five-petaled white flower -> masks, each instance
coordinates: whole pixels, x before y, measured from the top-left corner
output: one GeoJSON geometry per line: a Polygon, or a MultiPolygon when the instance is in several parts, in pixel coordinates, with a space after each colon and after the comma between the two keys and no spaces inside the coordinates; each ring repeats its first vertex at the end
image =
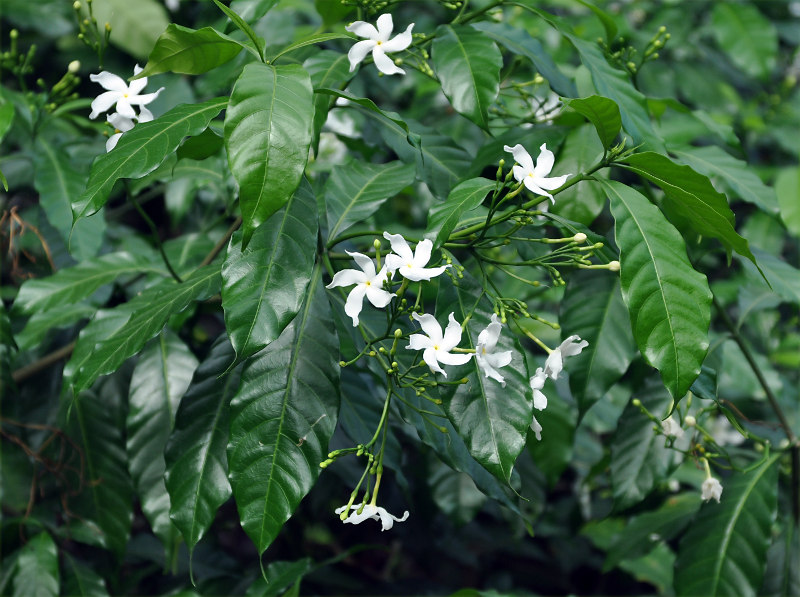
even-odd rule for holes
{"type": "MultiPolygon", "coordinates": [[[[110,136],[106,143],[106,151],[109,152],[116,146],[122,134],[130,130],[134,127],[134,119],[128,118],[116,112],[107,117],[107,121],[114,127],[115,133],[110,136]]],[[[140,122],[148,122],[153,120],[153,114],[148,110],[142,108],[141,113],[137,119],[140,122]]]]}
{"type": "Polygon", "coordinates": [[[702,484],[702,494],[701,496],[703,500],[707,501],[713,498],[719,503],[723,487],[718,479],[708,476],[702,484]]]}
{"type": "Polygon", "coordinates": [[[523,182],[527,189],[536,194],[548,197],[554,204],[554,198],[548,191],[554,190],[562,186],[570,174],[550,178],[546,178],[553,168],[554,162],[554,154],[546,148],[546,143],[540,146],[540,152],[535,167],[530,155],[522,145],[518,144],[513,147],[504,146],[505,151],[512,153],[517,164],[513,168],[513,174],[517,182],[523,182]]]}
{"type": "Polygon", "coordinates": [[[350,292],[345,303],[345,313],[352,318],[354,328],[359,322],[358,316],[362,309],[364,296],[377,308],[382,308],[388,305],[394,294],[383,289],[383,285],[388,277],[387,264],[376,274],[374,263],[369,257],[360,253],[346,251],[354,259],[362,271],[352,269],[342,270],[336,273],[327,288],[356,285],[350,292]]]}
{"type": "Polygon", "coordinates": [[[684,431],[681,427],[679,423],[675,419],[672,415],[665,420],[661,421],[662,432],[668,437],[680,438],[684,436],[684,431]]]}
{"type": "Polygon", "coordinates": [[[387,255],[385,259],[387,268],[393,273],[397,271],[404,277],[412,281],[428,280],[443,273],[449,265],[430,268],[425,268],[430,259],[432,250],[432,241],[428,239],[423,240],[418,243],[413,253],[407,242],[401,235],[384,232],[383,236],[390,242],[393,252],[387,255]]]}
{"type": "Polygon", "coordinates": [[[505,382],[503,377],[496,369],[510,364],[512,357],[512,351],[494,352],[500,335],[502,325],[498,319],[496,314],[492,314],[491,318],[491,322],[485,329],[480,332],[476,348],[476,359],[479,366],[484,372],[486,376],[496,380],[505,386],[505,382]]]}
{"type": "Polygon", "coordinates": [[[455,348],[461,340],[462,332],[460,324],[454,319],[454,314],[450,312],[448,325],[443,335],[441,327],[433,315],[412,313],[412,317],[419,322],[422,329],[427,335],[417,334],[412,334],[409,339],[410,343],[406,348],[416,350],[424,350],[423,359],[432,371],[441,373],[447,378],[446,372],[439,366],[439,362],[448,365],[462,365],[469,361],[473,354],[451,354],[449,351],[455,348]]]}
{"type": "Polygon", "coordinates": [[[557,379],[559,374],[563,368],[563,357],[578,355],[588,345],[587,341],[581,339],[578,335],[572,335],[551,352],[546,361],[544,369],[545,375],[553,379],[557,379]]]}
{"type": "Polygon", "coordinates": [[[541,411],[547,407],[547,398],[541,391],[547,378],[547,376],[541,367],[536,369],[536,371],[534,376],[529,379],[530,386],[533,391],[533,398],[534,408],[541,411]]]}
{"type": "Polygon", "coordinates": [[[369,23],[362,21],[355,21],[344,29],[366,39],[358,42],[348,51],[348,58],[350,62],[350,72],[354,71],[357,65],[364,60],[367,54],[371,51],[374,62],[379,71],[387,75],[400,74],[405,74],[404,70],[396,65],[386,54],[405,50],[412,42],[412,30],[414,23],[408,26],[406,30],[390,40],[393,27],[392,14],[383,14],[377,20],[377,29],[369,23]]]}
{"type": "MultiPolygon", "coordinates": [[[[143,107],[153,101],[164,88],[160,88],[157,92],[141,95],[139,94],[147,84],[147,77],[132,81],[129,86],[120,76],[104,71],[96,75],[91,73],[90,78],[93,82],[99,83],[106,90],[91,102],[92,111],[89,118],[94,119],[100,114],[107,111],[115,104],[118,113],[127,118],[132,119],[137,117],[133,104],[141,107],[142,115],[152,120],[152,114],[143,107]]],[[[134,75],[139,74],[143,69],[136,65],[134,69],[134,75]]]]}
{"type": "MultiPolygon", "coordinates": [[[[393,526],[394,522],[403,522],[409,517],[409,512],[405,511],[402,517],[398,518],[388,512],[383,508],[371,504],[363,505],[363,509],[360,514],[358,509],[362,509],[362,505],[350,505],[351,512],[343,522],[346,524],[358,524],[368,519],[380,520],[382,527],[382,531],[390,530],[393,526]]],[[[348,506],[342,506],[335,510],[335,514],[340,514],[346,510],[348,506]]]]}

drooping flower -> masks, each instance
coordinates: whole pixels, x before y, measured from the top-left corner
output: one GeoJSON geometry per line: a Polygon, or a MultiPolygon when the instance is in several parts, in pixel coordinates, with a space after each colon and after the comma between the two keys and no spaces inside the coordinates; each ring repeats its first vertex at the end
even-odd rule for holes
{"type": "Polygon", "coordinates": [[[404,70],[396,65],[386,54],[405,50],[412,42],[412,30],[414,23],[408,26],[406,30],[393,38],[389,39],[393,30],[393,23],[391,14],[384,14],[377,18],[377,29],[369,23],[362,21],[355,21],[344,29],[366,39],[358,42],[348,51],[348,58],[350,62],[350,72],[353,72],[358,64],[363,61],[367,54],[371,51],[374,62],[379,71],[387,75],[400,74],[405,74],[404,70]]]}
{"type": "Polygon", "coordinates": [[[335,274],[330,284],[326,288],[355,285],[348,295],[345,304],[345,313],[352,318],[354,328],[359,324],[358,316],[362,310],[364,296],[368,299],[372,305],[378,308],[386,307],[395,295],[383,289],[383,284],[388,278],[387,264],[376,274],[374,262],[368,257],[360,253],[346,251],[354,259],[362,271],[351,269],[341,270],[335,274]]]}
{"type": "Polygon", "coordinates": [[[454,314],[450,312],[448,325],[443,335],[441,327],[433,315],[412,313],[412,317],[420,323],[422,330],[428,335],[418,334],[412,334],[409,339],[408,349],[417,350],[424,350],[423,359],[432,371],[441,373],[447,378],[446,372],[439,366],[440,362],[446,365],[463,365],[473,356],[471,352],[467,354],[462,353],[452,354],[449,351],[455,348],[461,340],[462,332],[460,324],[454,319],[454,314]]]}
{"type": "MultiPolygon", "coordinates": [[[[106,143],[106,151],[109,152],[116,146],[122,134],[130,130],[134,127],[134,119],[128,118],[116,112],[107,117],[107,121],[114,127],[115,133],[110,136],[106,143]]],[[[143,106],[137,119],[139,123],[153,121],[153,114],[143,106]]]]}
{"type": "Polygon", "coordinates": [[[669,437],[680,438],[684,436],[684,431],[679,424],[672,415],[665,420],[661,421],[662,430],[665,435],[669,437]]]}
{"type": "Polygon", "coordinates": [[[541,411],[547,407],[547,398],[541,391],[547,378],[547,376],[542,368],[537,368],[534,376],[530,378],[529,382],[532,390],[533,390],[533,398],[534,408],[541,411]]]}
{"type": "Polygon", "coordinates": [[[531,425],[530,427],[538,441],[541,441],[541,433],[543,429],[535,417],[533,416],[531,425]]]}
{"type": "Polygon", "coordinates": [[[701,488],[702,492],[701,496],[703,500],[708,501],[713,498],[719,503],[723,488],[719,480],[709,476],[704,481],[701,488]]]}
{"type": "Polygon", "coordinates": [[[476,359],[479,366],[484,372],[486,376],[496,380],[505,386],[505,382],[503,377],[496,369],[509,365],[512,359],[512,351],[507,351],[495,352],[496,347],[502,327],[502,325],[498,319],[496,314],[492,314],[491,319],[491,323],[483,330],[479,333],[476,349],[476,359]]]}
{"type": "Polygon", "coordinates": [[[390,242],[393,252],[387,255],[385,259],[387,267],[392,273],[396,271],[409,280],[414,281],[428,280],[443,273],[449,265],[430,268],[425,268],[430,259],[432,250],[432,241],[428,239],[423,240],[418,243],[413,253],[407,242],[401,235],[384,232],[383,236],[390,242]]]}
{"type": "MultiPolygon", "coordinates": [[[[89,118],[94,119],[100,114],[107,111],[115,104],[118,113],[127,118],[132,119],[137,117],[133,105],[143,106],[152,102],[164,88],[160,88],[157,92],[141,95],[139,94],[147,84],[147,77],[132,81],[129,86],[121,77],[103,70],[102,72],[96,75],[91,73],[90,78],[93,82],[99,83],[106,90],[91,102],[92,111],[89,118]]],[[[143,69],[136,65],[134,69],[134,75],[139,74],[143,69]]],[[[151,120],[153,115],[148,112],[151,120]]]]}
{"type": "Polygon", "coordinates": [[[562,186],[570,174],[550,178],[546,178],[554,166],[554,154],[546,148],[546,143],[540,146],[540,152],[535,167],[530,155],[522,145],[518,144],[513,147],[504,146],[504,150],[511,153],[517,163],[512,169],[514,177],[518,182],[523,182],[527,189],[536,194],[548,197],[554,204],[554,198],[548,191],[554,190],[562,186]]]}
{"type": "Polygon", "coordinates": [[[563,368],[563,357],[579,355],[583,348],[588,347],[588,342],[583,340],[577,335],[573,335],[569,337],[550,353],[545,363],[544,372],[547,376],[553,379],[557,379],[559,374],[563,368]]]}
{"type": "MultiPolygon", "coordinates": [[[[359,524],[367,519],[380,520],[382,527],[382,531],[390,530],[393,526],[394,522],[403,522],[409,517],[409,512],[405,511],[402,517],[398,518],[391,514],[386,509],[370,504],[365,504],[359,515],[358,511],[362,508],[362,504],[349,506],[351,511],[347,518],[343,522],[346,524],[359,524]]],[[[334,511],[337,515],[347,510],[347,506],[341,506],[334,511]]]]}

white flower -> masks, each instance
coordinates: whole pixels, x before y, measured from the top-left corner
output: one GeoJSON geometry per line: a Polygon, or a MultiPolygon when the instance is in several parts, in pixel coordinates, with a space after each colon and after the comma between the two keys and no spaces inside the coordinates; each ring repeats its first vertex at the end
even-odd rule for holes
{"type": "Polygon", "coordinates": [[[345,303],[345,313],[352,318],[354,328],[359,322],[358,316],[362,309],[364,296],[377,308],[382,308],[389,304],[394,294],[387,291],[382,288],[388,276],[388,271],[386,265],[376,274],[372,259],[360,253],[346,251],[354,259],[362,271],[352,269],[342,270],[336,273],[327,288],[356,285],[350,292],[345,303]]]}
{"type": "Polygon", "coordinates": [[[746,438],[732,426],[726,416],[718,416],[708,420],[706,424],[706,429],[713,439],[716,444],[720,446],[730,445],[735,446],[742,444],[746,438]]]}
{"type": "Polygon", "coordinates": [[[476,359],[479,366],[484,372],[487,377],[491,377],[505,386],[504,378],[500,375],[496,369],[510,364],[512,357],[512,351],[494,352],[503,325],[498,320],[496,313],[491,315],[491,323],[479,334],[476,349],[476,359]]]}
{"type": "Polygon", "coordinates": [[[711,477],[707,477],[702,484],[702,494],[701,496],[703,500],[707,501],[713,498],[719,503],[723,487],[718,479],[711,477]]]}
{"type": "Polygon", "coordinates": [[[548,197],[554,204],[554,197],[546,191],[557,189],[562,186],[570,174],[551,178],[546,178],[553,168],[554,162],[554,154],[546,148],[546,144],[542,144],[535,168],[530,155],[522,145],[518,144],[513,147],[504,146],[505,151],[512,153],[517,164],[513,168],[513,174],[517,182],[523,182],[530,192],[548,197]]]}
{"type": "Polygon", "coordinates": [[[662,430],[665,435],[669,437],[680,438],[684,436],[684,431],[674,417],[671,416],[665,420],[661,421],[662,430]]]}
{"type": "Polygon", "coordinates": [[[537,440],[541,442],[541,435],[542,427],[533,415],[532,422],[530,428],[534,433],[537,440]]]}
{"type": "Polygon", "coordinates": [[[547,398],[541,391],[545,382],[547,377],[542,368],[537,368],[534,376],[530,378],[529,382],[532,390],[533,390],[533,398],[534,408],[541,411],[545,409],[547,405],[547,398]]]}
{"type": "MultiPolygon", "coordinates": [[[[343,522],[346,524],[359,524],[367,519],[380,520],[382,527],[382,531],[390,530],[393,526],[394,522],[403,522],[408,518],[409,512],[405,511],[402,517],[398,518],[387,512],[384,508],[375,506],[371,504],[368,504],[363,506],[363,509],[359,515],[358,511],[362,505],[351,505],[349,510],[353,511],[349,515],[343,522]]],[[[348,506],[342,506],[335,510],[335,514],[340,514],[346,510],[348,506]]]]}
{"type": "MultiPolygon", "coordinates": [[[[107,121],[114,127],[115,133],[110,136],[106,143],[106,151],[109,152],[116,146],[122,134],[130,130],[134,127],[134,120],[115,112],[107,117],[107,121]]],[[[143,106],[141,112],[137,119],[140,122],[148,122],[153,120],[153,114],[143,106]]]]}
{"type": "Polygon", "coordinates": [[[588,341],[582,341],[578,335],[572,335],[551,352],[546,361],[544,369],[545,375],[553,379],[557,379],[558,375],[563,370],[563,357],[578,355],[588,345],[588,341]]]}
{"type": "Polygon", "coordinates": [[[178,10],[180,6],[180,0],[164,0],[164,2],[166,6],[169,10],[174,12],[178,10]]]}
{"type": "Polygon", "coordinates": [[[383,236],[389,241],[394,253],[386,255],[385,260],[389,270],[393,273],[397,271],[404,277],[412,281],[428,280],[443,273],[449,265],[430,268],[425,268],[430,259],[432,250],[432,241],[428,239],[423,240],[418,243],[413,253],[407,242],[401,235],[384,232],[383,236]]]}
{"type": "Polygon", "coordinates": [[[364,60],[367,54],[371,51],[374,62],[379,71],[387,75],[398,74],[405,74],[404,70],[395,65],[386,53],[396,52],[404,50],[411,44],[413,23],[402,33],[389,40],[393,27],[392,14],[383,14],[377,20],[377,29],[369,23],[362,21],[355,21],[344,29],[366,39],[355,44],[348,53],[348,58],[350,62],[350,72],[354,71],[357,65],[364,60]]]}
{"type": "MultiPolygon", "coordinates": [[[[130,119],[136,118],[136,114],[132,106],[136,105],[143,106],[155,100],[163,89],[163,87],[153,93],[143,95],[139,95],[147,84],[147,77],[132,81],[129,87],[124,80],[115,74],[104,71],[96,75],[91,73],[90,78],[93,82],[99,83],[106,90],[91,102],[92,111],[89,118],[95,119],[99,114],[108,111],[115,103],[118,113],[130,119]]],[[[137,64],[134,68],[134,75],[139,74],[142,70],[137,64]]],[[[144,114],[145,109],[141,108],[144,114]]]]}
{"type": "Polygon", "coordinates": [[[446,372],[439,366],[439,362],[448,365],[463,365],[474,355],[470,354],[452,354],[448,352],[457,346],[461,339],[462,332],[460,324],[454,319],[454,314],[450,312],[448,325],[443,335],[441,327],[432,314],[420,315],[412,312],[412,317],[420,323],[422,330],[428,335],[412,334],[409,339],[410,343],[406,348],[416,350],[424,350],[423,359],[432,371],[441,373],[447,378],[446,372]]]}

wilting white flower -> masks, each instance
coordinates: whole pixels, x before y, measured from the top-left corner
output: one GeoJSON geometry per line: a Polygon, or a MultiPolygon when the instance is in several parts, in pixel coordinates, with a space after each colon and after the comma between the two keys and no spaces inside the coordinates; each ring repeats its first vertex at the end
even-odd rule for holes
{"type": "MultiPolygon", "coordinates": [[[[139,95],[147,84],[147,77],[132,81],[129,86],[120,76],[104,71],[96,75],[91,73],[90,78],[93,82],[99,83],[106,90],[91,102],[92,111],[89,118],[94,119],[100,114],[107,111],[116,104],[117,112],[123,116],[132,119],[137,117],[132,105],[143,106],[152,102],[164,88],[162,87],[154,93],[139,95]]],[[[134,69],[134,75],[139,74],[143,69],[136,65],[134,69]]],[[[152,121],[152,114],[146,112],[152,121]]],[[[146,113],[143,107],[141,112],[146,113]]]]}
{"type": "Polygon", "coordinates": [[[382,308],[389,304],[394,294],[383,289],[383,285],[389,276],[386,264],[376,275],[374,263],[369,257],[360,253],[346,251],[354,259],[362,271],[352,269],[342,270],[336,273],[327,288],[356,285],[350,292],[345,302],[345,313],[352,318],[354,328],[359,322],[358,316],[362,309],[364,296],[377,308],[382,308]]]}
{"type": "Polygon", "coordinates": [[[350,62],[350,72],[354,71],[357,65],[364,60],[367,54],[371,51],[374,62],[379,71],[387,75],[398,74],[405,74],[404,70],[399,67],[385,54],[405,50],[412,42],[412,30],[414,23],[408,26],[406,30],[393,38],[389,39],[393,30],[393,23],[391,14],[384,14],[377,18],[377,29],[369,23],[362,21],[355,21],[344,29],[366,39],[358,42],[348,51],[348,58],[350,62]]]}
{"type": "Polygon", "coordinates": [[[563,368],[563,357],[579,355],[583,348],[588,347],[588,342],[580,339],[579,335],[572,335],[551,352],[546,361],[544,369],[545,375],[553,379],[557,379],[559,374],[563,368]]]}
{"type": "Polygon", "coordinates": [[[537,440],[541,442],[541,434],[542,428],[534,416],[530,427],[534,433],[537,440]]]}
{"type": "Polygon", "coordinates": [[[504,146],[504,150],[511,153],[517,163],[513,168],[513,174],[517,182],[523,182],[527,189],[536,194],[548,197],[554,204],[554,197],[546,191],[557,189],[563,185],[570,174],[550,178],[546,178],[553,168],[554,162],[554,154],[546,148],[546,143],[540,146],[540,152],[535,167],[530,155],[522,145],[518,144],[513,147],[504,146]]]}
{"type": "Polygon", "coordinates": [[[484,372],[487,377],[491,377],[505,386],[505,382],[503,376],[496,370],[511,363],[512,357],[512,351],[494,352],[500,335],[502,325],[498,319],[496,314],[492,314],[491,319],[491,323],[483,330],[479,334],[475,353],[477,362],[479,366],[484,372]]]}
{"type": "MultiPolygon", "coordinates": [[[[382,531],[390,530],[393,526],[394,522],[403,522],[408,518],[409,512],[405,511],[402,517],[398,518],[387,512],[384,508],[375,506],[371,504],[364,505],[360,515],[358,511],[363,505],[350,505],[351,512],[343,522],[346,524],[359,524],[367,519],[380,520],[382,527],[382,531]]],[[[348,506],[342,506],[335,510],[335,514],[340,514],[346,510],[348,506]]]]}
{"type": "Polygon", "coordinates": [[[537,368],[534,376],[530,378],[529,382],[532,390],[533,390],[533,398],[534,408],[541,411],[545,409],[547,405],[547,398],[541,391],[546,380],[547,376],[542,368],[537,368]]]}
{"type": "Polygon", "coordinates": [[[393,274],[396,270],[404,277],[412,281],[428,280],[443,273],[449,265],[430,268],[425,268],[430,259],[432,250],[432,241],[428,239],[423,240],[418,243],[413,253],[407,242],[401,235],[384,232],[383,236],[389,241],[394,252],[387,255],[385,259],[388,268],[393,274]]]}
{"type": "Polygon", "coordinates": [[[702,484],[702,494],[701,496],[703,500],[707,501],[713,498],[719,503],[723,487],[718,479],[711,477],[707,477],[702,484]]]}
{"type": "MultiPolygon", "coordinates": [[[[130,130],[134,127],[134,120],[121,115],[117,111],[107,117],[107,121],[114,127],[115,133],[110,136],[106,143],[106,151],[109,152],[116,146],[122,134],[130,130]]],[[[148,122],[153,120],[153,116],[151,112],[145,108],[142,108],[139,117],[137,118],[138,122],[148,122]]]]}
{"type": "Polygon", "coordinates": [[[462,332],[460,324],[454,319],[454,314],[450,312],[448,325],[443,335],[441,327],[432,314],[420,315],[412,312],[412,317],[420,323],[422,330],[428,335],[412,334],[409,339],[408,349],[423,350],[423,359],[432,371],[441,373],[447,378],[446,372],[439,366],[439,362],[448,365],[461,365],[467,363],[473,354],[451,354],[449,351],[455,348],[461,340],[462,332]]]}
{"type": "Polygon", "coordinates": [[[679,424],[672,415],[665,420],[661,421],[662,430],[665,435],[669,437],[680,438],[684,436],[684,431],[679,424]]]}

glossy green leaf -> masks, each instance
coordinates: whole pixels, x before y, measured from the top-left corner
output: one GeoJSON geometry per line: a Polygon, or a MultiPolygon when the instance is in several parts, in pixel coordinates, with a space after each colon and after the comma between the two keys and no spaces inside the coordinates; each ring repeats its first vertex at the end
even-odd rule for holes
{"type": "Polygon", "coordinates": [[[232,0],[230,8],[244,20],[249,23],[257,21],[265,15],[277,2],[277,0],[232,0]]]}
{"type": "Polygon", "coordinates": [[[142,59],[146,58],[161,32],[165,30],[169,23],[169,19],[165,7],[155,0],[137,0],[133,2],[129,0],[104,0],[93,4],[93,14],[102,30],[105,23],[109,23],[113,32],[110,38],[111,43],[118,46],[132,55],[142,59]]]}
{"type": "MultiPolygon", "coordinates": [[[[671,452],[665,448],[665,438],[653,429],[654,424],[631,400],[625,408],[621,416],[611,444],[611,460],[610,465],[611,481],[615,510],[622,510],[642,501],[658,483],[664,479],[668,471],[668,459],[671,452]]],[[[669,405],[669,398],[662,390],[651,390],[636,395],[649,411],[657,415],[663,412],[669,405]]]]}
{"type": "Polygon", "coordinates": [[[14,302],[14,311],[26,314],[33,314],[43,311],[56,309],[62,305],[76,303],[90,296],[103,285],[111,283],[121,276],[148,273],[168,274],[163,265],[154,263],[144,257],[123,252],[107,254],[103,256],[82,262],[70,268],[60,270],[51,276],[39,279],[31,279],[24,282],[14,302]]]}
{"type": "Polygon", "coordinates": [[[7,193],[8,190],[8,183],[6,178],[4,174],[0,170],[0,184],[2,184],[3,188],[7,193]]]}
{"type": "Polygon", "coordinates": [[[412,142],[412,134],[406,122],[400,118],[396,113],[382,110],[371,99],[356,96],[348,92],[343,90],[320,87],[315,87],[314,93],[344,99],[361,107],[384,120],[388,121],[401,128],[404,132],[407,140],[410,145],[415,146],[412,142]]]}
{"type": "Polygon", "coordinates": [[[474,481],[466,474],[454,470],[442,463],[434,461],[436,465],[428,474],[428,481],[432,497],[438,508],[459,526],[467,524],[473,520],[486,501],[486,496],[476,486],[474,481]]]}
{"type": "Polygon", "coordinates": [[[800,271],[782,259],[766,252],[755,249],[755,254],[758,260],[759,270],[749,262],[741,261],[745,269],[752,274],[751,278],[756,278],[760,284],[765,286],[761,277],[768,282],[772,290],[784,300],[796,304],[800,304],[800,271]]]}
{"type": "Polygon", "coordinates": [[[569,277],[565,294],[561,303],[559,320],[564,322],[570,334],[577,334],[589,343],[580,354],[570,358],[569,373],[570,390],[577,400],[581,416],[615,384],[628,368],[636,352],[636,348],[632,334],[627,310],[620,291],[620,283],[617,275],[606,270],[579,270],[569,277]]]}
{"type": "MultiPolygon", "coordinates": [[[[496,351],[512,351],[512,362],[500,371],[505,379],[505,387],[485,375],[473,357],[465,366],[447,367],[449,381],[467,377],[468,383],[440,388],[447,416],[465,443],[471,455],[499,480],[509,482],[514,463],[524,447],[533,412],[532,397],[524,354],[515,338],[505,326],[497,343],[496,351]]],[[[463,331],[460,348],[475,348],[479,334],[490,322],[492,305],[477,281],[465,272],[456,290],[449,284],[441,284],[437,300],[436,311],[440,324],[445,328],[449,312],[453,312],[457,321],[463,322],[468,314],[471,318],[463,331]]]]}
{"type": "Polygon", "coordinates": [[[486,197],[488,193],[495,189],[497,182],[484,178],[473,178],[458,184],[450,193],[443,203],[434,204],[428,213],[428,222],[425,237],[433,240],[433,250],[438,249],[449,239],[450,233],[454,230],[463,214],[478,207],[486,197]]]}
{"type": "Polygon", "coordinates": [[[9,131],[14,120],[15,111],[13,102],[5,101],[0,98],[0,141],[4,138],[6,133],[9,131]]]}
{"type": "Polygon", "coordinates": [[[800,239],[800,167],[794,167],[781,169],[775,180],[775,190],[780,208],[780,216],[789,231],[800,239]]]}
{"type": "MultiPolygon", "coordinates": [[[[338,87],[348,81],[351,75],[349,71],[349,61],[346,54],[327,50],[320,50],[303,62],[303,68],[308,72],[314,89],[334,87],[338,87]]],[[[314,114],[312,126],[313,143],[316,155],[318,146],[319,134],[327,119],[329,110],[335,101],[335,97],[326,94],[314,93],[314,114]]]]}
{"type": "Polygon", "coordinates": [[[254,63],[246,66],[234,85],[224,124],[226,150],[230,168],[239,185],[239,202],[243,220],[243,247],[247,246],[255,230],[287,202],[299,185],[308,156],[310,143],[313,106],[313,94],[308,73],[299,65],[277,66],[254,63]]]}
{"type": "Polygon", "coordinates": [[[618,29],[613,17],[593,4],[584,0],[576,0],[581,4],[591,10],[592,12],[600,21],[604,28],[606,33],[606,43],[611,44],[614,40],[618,31],[618,29]]]}
{"type": "Polygon", "coordinates": [[[72,325],[84,318],[91,318],[95,313],[97,308],[83,303],[62,305],[53,309],[49,309],[36,312],[28,321],[22,331],[17,334],[16,339],[22,351],[32,349],[47,339],[54,329],[72,325]]]}
{"type": "Polygon", "coordinates": [[[730,208],[724,195],[717,192],[706,177],[696,172],[690,167],[676,164],[666,156],[651,151],[632,155],[625,159],[625,166],[658,185],[663,189],[671,207],[688,221],[689,225],[700,235],[719,239],[729,252],[733,250],[755,262],[755,258],[750,250],[748,241],[739,235],[734,228],[734,215],[730,208]]]}
{"type": "MultiPolygon", "coordinates": [[[[211,128],[208,128],[198,135],[188,138],[177,150],[176,155],[178,162],[173,169],[173,176],[177,178],[180,173],[180,168],[182,161],[187,159],[201,161],[212,156],[217,155],[224,145],[224,138],[211,128]]],[[[222,178],[222,176],[219,168],[215,173],[217,177],[222,178]]]]}
{"type": "Polygon", "coordinates": [[[241,248],[241,235],[237,233],[231,240],[222,270],[222,302],[227,330],[239,361],[251,356],[278,338],[303,305],[314,264],[317,236],[316,201],[309,185],[303,184],[282,210],[256,231],[246,250],[241,248]]]}
{"type": "Polygon", "coordinates": [[[723,480],[723,492],[719,504],[712,501],[704,505],[680,544],[676,563],[675,586],[677,595],[707,595],[756,596],[760,587],[765,567],[767,549],[771,541],[771,528],[777,512],[777,484],[778,468],[775,464],[780,455],[774,455],[759,467],[747,473],[737,473],[723,480]]]}
{"type": "Polygon", "coordinates": [[[246,364],[238,392],[231,404],[231,425],[228,449],[229,475],[242,525],[260,554],[269,546],[302,499],[314,485],[320,470],[319,464],[327,455],[328,443],[336,424],[339,401],[338,343],[331,321],[330,307],[322,285],[321,269],[318,265],[313,274],[308,299],[302,310],[279,338],[246,364]]]}
{"type": "Polygon", "coordinates": [[[107,201],[115,183],[122,178],[141,178],[156,169],[164,159],[176,150],[185,137],[199,134],[206,129],[209,123],[226,106],[227,98],[216,98],[200,104],[180,104],[152,122],[140,123],[122,136],[114,150],[97,158],[92,167],[85,192],[72,205],[75,220],[96,213],[107,201]]]}
{"type": "Polygon", "coordinates": [[[371,164],[355,160],[333,168],[325,186],[324,194],[327,211],[328,235],[331,243],[340,234],[355,224],[365,220],[377,211],[386,200],[395,195],[414,182],[416,171],[415,165],[396,161],[385,164],[371,164]]]}
{"type": "Polygon", "coordinates": [[[614,144],[622,125],[619,107],[613,100],[596,95],[584,98],[572,99],[563,99],[565,104],[588,119],[594,126],[605,149],[610,149],[614,144]]]}
{"type": "Polygon", "coordinates": [[[553,90],[565,97],[574,97],[578,95],[574,82],[562,73],[540,42],[523,29],[515,27],[507,23],[501,22],[482,21],[473,24],[472,27],[483,32],[498,43],[517,55],[523,56],[531,61],[538,72],[546,79],[553,90]]]}
{"type": "Polygon", "coordinates": [[[175,429],[169,439],[166,449],[166,487],[170,497],[170,517],[181,532],[190,552],[210,528],[218,509],[232,494],[227,477],[228,468],[226,454],[229,426],[229,403],[238,389],[242,366],[235,367],[227,372],[236,355],[227,337],[224,333],[215,343],[209,355],[196,371],[188,390],[180,403],[175,421],[175,429]]]}
{"type": "Polygon", "coordinates": [[[247,36],[260,59],[263,61],[264,55],[265,41],[257,35],[250,25],[230,7],[224,5],[218,0],[212,0],[217,6],[231,21],[235,26],[247,36]]]}
{"type": "Polygon", "coordinates": [[[71,556],[66,550],[62,551],[64,562],[64,587],[63,594],[78,597],[107,597],[109,594],[104,579],[95,572],[92,568],[71,556]]]}
{"type": "Polygon", "coordinates": [[[166,72],[172,72],[192,75],[205,73],[233,59],[243,48],[242,44],[210,27],[206,27],[196,30],[171,23],[157,41],[149,56],[146,66],[135,78],[146,77],[166,72]]]}
{"type": "Polygon", "coordinates": [[[706,277],[693,269],[686,255],[684,242],[679,233],[643,195],[621,183],[601,181],[611,200],[611,211],[616,221],[615,240],[620,249],[621,270],[620,275],[623,298],[628,308],[634,337],[645,360],[660,371],[665,385],[676,402],[682,398],[698,375],[709,345],[708,339],[711,295],[706,277]]]}
{"type": "Polygon", "coordinates": [[[488,108],[496,99],[499,92],[500,72],[502,65],[502,57],[495,43],[486,35],[468,26],[441,25],[437,30],[432,46],[431,55],[434,70],[442,86],[442,90],[455,110],[468,118],[485,130],[489,130],[489,121],[488,108]]]}
{"type": "Polygon", "coordinates": [[[164,483],[165,464],[164,451],[172,429],[178,405],[190,382],[198,361],[186,345],[171,330],[166,330],[147,344],[140,354],[131,379],[126,427],[126,435],[129,471],[143,511],[154,533],[164,545],[168,555],[177,547],[177,532],[170,520],[170,499],[164,483]]]}
{"type": "Polygon", "coordinates": [[[32,537],[21,549],[16,562],[16,573],[13,580],[13,597],[56,597],[59,593],[60,580],[57,548],[48,532],[43,531],[32,537]]]}
{"type": "MultiPolygon", "coordinates": [[[[586,226],[591,225],[603,210],[607,200],[603,189],[591,181],[581,181],[576,184],[560,192],[556,204],[550,207],[550,212],[586,226]]],[[[602,157],[604,149],[593,127],[589,123],[569,131],[558,155],[558,163],[561,172],[584,172],[597,163],[602,157]]],[[[593,175],[594,178],[608,178],[608,170],[600,170],[593,175]]]]}
{"type": "Polygon", "coordinates": [[[268,57],[268,62],[274,62],[286,54],[304,47],[338,39],[345,39],[352,40],[352,36],[340,33],[315,33],[291,44],[280,50],[277,54],[268,57]]]}
{"type": "Polygon", "coordinates": [[[778,202],[775,191],[763,183],[759,177],[752,171],[744,161],[736,159],[719,147],[713,146],[703,147],[682,147],[678,149],[670,149],[670,153],[674,154],[683,162],[696,171],[709,177],[718,178],[732,192],[733,196],[758,206],[763,211],[773,214],[778,214],[778,202]]]}
{"type": "Polygon", "coordinates": [[[718,44],[728,55],[737,67],[749,75],[764,80],[775,68],[778,49],[778,37],[774,27],[754,4],[732,4],[724,3],[715,3],[712,13],[713,34],[718,44]]]}
{"type": "Polygon", "coordinates": [[[101,311],[80,334],[71,358],[65,369],[65,382],[70,384],[76,393],[91,386],[97,378],[116,370],[126,359],[139,351],[148,340],[158,334],[172,315],[180,312],[195,300],[203,300],[220,291],[219,265],[210,265],[198,270],[181,284],[167,280],[143,292],[130,301],[111,310],[101,311]]]}

